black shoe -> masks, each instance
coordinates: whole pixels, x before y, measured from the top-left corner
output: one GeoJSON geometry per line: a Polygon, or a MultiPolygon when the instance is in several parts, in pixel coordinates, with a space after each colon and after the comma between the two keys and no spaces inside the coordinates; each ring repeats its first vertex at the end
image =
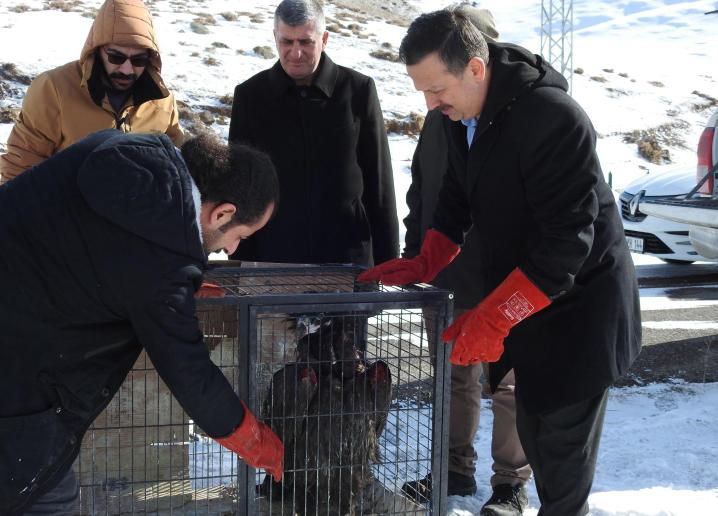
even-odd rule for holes
{"type": "Polygon", "coordinates": [[[506,484],[502,484],[494,487],[492,496],[483,506],[480,513],[481,516],[513,516],[522,515],[524,510],[528,505],[528,498],[525,486],[521,484],[513,486],[506,484]]]}
{"type": "MultiPolygon", "coordinates": [[[[460,474],[449,470],[448,475],[447,496],[472,496],[476,494],[477,490],[475,479],[471,476],[460,474]]],[[[419,504],[424,504],[431,501],[432,491],[432,483],[431,474],[428,475],[422,479],[405,483],[402,487],[402,492],[409,498],[419,504]]]]}
{"type": "Polygon", "coordinates": [[[448,475],[447,496],[472,496],[476,494],[477,490],[476,482],[473,476],[464,475],[456,472],[449,471],[448,475]]]}

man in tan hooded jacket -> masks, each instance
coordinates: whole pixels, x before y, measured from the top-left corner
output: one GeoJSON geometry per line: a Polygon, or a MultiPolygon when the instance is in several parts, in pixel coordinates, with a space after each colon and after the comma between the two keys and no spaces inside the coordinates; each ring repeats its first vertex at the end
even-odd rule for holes
{"type": "Polygon", "coordinates": [[[160,75],[161,60],[150,12],[141,0],[107,0],[100,8],[91,28],[79,59],[39,75],[28,88],[19,117],[8,138],[6,154],[0,155],[0,182],[5,182],[93,132],[108,128],[116,128],[125,132],[166,133],[178,147],[183,140],[175,98],[165,85],[160,75]]]}

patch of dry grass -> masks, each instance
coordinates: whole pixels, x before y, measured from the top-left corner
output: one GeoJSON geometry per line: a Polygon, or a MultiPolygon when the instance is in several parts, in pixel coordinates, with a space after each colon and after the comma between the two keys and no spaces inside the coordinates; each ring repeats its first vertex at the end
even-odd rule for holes
{"type": "Polygon", "coordinates": [[[390,134],[393,133],[403,135],[414,136],[419,135],[423,126],[425,118],[424,115],[412,111],[408,116],[400,119],[394,118],[385,120],[385,124],[386,132],[390,134]]]}
{"type": "Polygon", "coordinates": [[[377,49],[370,52],[370,56],[379,59],[386,60],[392,62],[400,62],[400,58],[398,53],[392,50],[381,48],[382,49],[377,49]]]}
{"type": "Polygon", "coordinates": [[[24,85],[28,85],[32,82],[32,78],[29,76],[20,72],[14,63],[2,63],[0,66],[0,78],[4,79],[4,80],[17,82],[24,85]]]}
{"type": "Polygon", "coordinates": [[[691,93],[703,100],[698,102],[693,103],[692,108],[693,112],[699,112],[714,108],[714,107],[718,106],[718,99],[710,95],[695,90],[691,93]]]}
{"type": "Polygon", "coordinates": [[[50,0],[45,2],[45,9],[58,10],[65,12],[69,12],[76,11],[83,3],[79,0],[50,0]]]}
{"type": "Polygon", "coordinates": [[[275,56],[273,49],[269,46],[256,46],[252,49],[257,55],[265,59],[273,59],[275,56]]]}
{"type": "Polygon", "coordinates": [[[195,16],[194,21],[195,21],[204,25],[216,25],[217,21],[212,14],[208,13],[200,12],[202,13],[193,13],[195,16]]]}
{"type": "Polygon", "coordinates": [[[639,154],[648,161],[655,164],[672,163],[669,147],[674,147],[687,148],[685,141],[680,134],[690,128],[690,124],[682,120],[676,120],[676,121],[664,124],[657,127],[644,130],[636,130],[623,134],[623,139],[624,143],[635,143],[639,154]]]}
{"type": "MultiPolygon", "coordinates": [[[[0,107],[0,123],[15,123],[18,119],[21,108],[9,106],[11,107],[0,107]]],[[[0,82],[0,86],[2,85],[0,82]]]]}
{"type": "Polygon", "coordinates": [[[190,29],[194,32],[198,34],[203,34],[201,35],[209,34],[210,30],[202,23],[198,21],[192,21],[190,24],[190,29]]]}

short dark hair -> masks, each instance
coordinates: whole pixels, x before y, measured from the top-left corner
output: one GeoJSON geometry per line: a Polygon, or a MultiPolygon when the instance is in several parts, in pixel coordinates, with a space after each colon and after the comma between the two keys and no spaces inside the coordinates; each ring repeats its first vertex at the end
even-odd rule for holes
{"type": "Polygon", "coordinates": [[[489,53],[485,38],[468,17],[465,11],[460,7],[454,7],[423,14],[413,21],[401,43],[399,54],[402,61],[407,65],[415,65],[433,52],[438,52],[439,57],[449,72],[455,75],[460,75],[465,69],[469,61],[474,57],[478,57],[488,63],[489,53]]]}
{"type": "Polygon", "coordinates": [[[291,27],[296,27],[301,26],[313,21],[316,25],[316,31],[322,34],[325,30],[326,24],[322,4],[319,0],[283,0],[278,6],[275,11],[275,29],[279,20],[291,27]]]}
{"type": "Polygon", "coordinates": [[[245,144],[235,143],[226,144],[211,134],[202,134],[184,142],[181,148],[181,152],[188,169],[200,192],[202,202],[232,203],[236,208],[231,224],[250,224],[258,221],[271,203],[277,204],[279,199],[279,184],[274,165],[268,155],[245,144]]]}

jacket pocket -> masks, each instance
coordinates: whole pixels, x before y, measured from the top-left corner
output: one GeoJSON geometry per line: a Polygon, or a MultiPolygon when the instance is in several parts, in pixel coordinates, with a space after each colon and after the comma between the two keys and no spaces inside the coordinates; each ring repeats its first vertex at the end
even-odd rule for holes
{"type": "Polygon", "coordinates": [[[161,105],[156,102],[150,101],[139,106],[133,114],[127,118],[128,132],[142,132],[163,134],[169,129],[172,115],[172,112],[167,110],[161,105]]]}
{"type": "Polygon", "coordinates": [[[0,501],[0,508],[9,510],[34,493],[40,485],[55,473],[61,462],[75,443],[75,439],[68,431],[59,416],[62,410],[59,406],[42,412],[24,416],[0,418],[0,501]]]}
{"type": "Polygon", "coordinates": [[[352,229],[347,228],[346,235],[347,240],[346,245],[349,250],[349,262],[361,265],[371,265],[371,229],[369,220],[363,203],[358,199],[353,202],[353,220],[351,226],[352,229]]]}

